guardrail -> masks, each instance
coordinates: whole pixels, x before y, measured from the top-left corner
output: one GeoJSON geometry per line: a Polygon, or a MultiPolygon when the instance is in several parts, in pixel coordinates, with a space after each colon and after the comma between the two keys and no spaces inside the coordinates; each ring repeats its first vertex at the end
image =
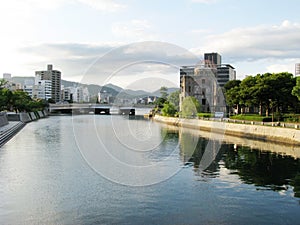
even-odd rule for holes
{"type": "Polygon", "coordinates": [[[296,129],[300,129],[300,124],[291,123],[281,122],[265,122],[255,121],[241,120],[225,118],[207,118],[201,117],[203,118],[197,118],[203,120],[215,121],[233,123],[243,124],[254,125],[268,126],[277,127],[292,128],[296,129]]]}

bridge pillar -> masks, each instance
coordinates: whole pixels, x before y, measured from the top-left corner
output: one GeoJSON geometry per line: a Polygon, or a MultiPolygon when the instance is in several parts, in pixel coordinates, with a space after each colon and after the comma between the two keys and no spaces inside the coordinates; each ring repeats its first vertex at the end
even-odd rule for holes
{"type": "Polygon", "coordinates": [[[122,115],[135,115],[135,109],[133,108],[122,108],[124,109],[120,108],[119,110],[119,114],[122,115]]]}
{"type": "Polygon", "coordinates": [[[95,108],[95,114],[111,115],[110,114],[110,108],[95,108]]]}

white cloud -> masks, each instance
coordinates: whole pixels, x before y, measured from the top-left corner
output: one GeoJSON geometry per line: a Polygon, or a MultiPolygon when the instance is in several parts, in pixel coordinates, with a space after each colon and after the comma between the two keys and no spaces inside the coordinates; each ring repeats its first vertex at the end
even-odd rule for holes
{"type": "Polygon", "coordinates": [[[266,67],[267,71],[268,72],[272,73],[281,72],[289,72],[294,74],[295,72],[295,64],[300,62],[300,56],[299,58],[291,59],[279,60],[281,59],[272,60],[270,65],[266,67]]]}
{"type": "MultiPolygon", "coordinates": [[[[201,54],[205,51],[216,51],[230,58],[234,61],[244,60],[251,61],[263,58],[298,58],[300,55],[300,24],[287,21],[283,21],[280,25],[276,25],[272,26],[262,25],[255,27],[238,28],[222,34],[210,35],[206,37],[205,48],[201,49],[201,54]]],[[[199,54],[200,48],[196,48],[192,50],[199,54]]]]}

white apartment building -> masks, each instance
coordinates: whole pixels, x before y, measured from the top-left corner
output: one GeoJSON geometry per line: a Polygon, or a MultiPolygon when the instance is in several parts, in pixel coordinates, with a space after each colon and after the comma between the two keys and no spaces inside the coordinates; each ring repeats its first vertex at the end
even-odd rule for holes
{"type": "Polygon", "coordinates": [[[62,99],[65,101],[69,101],[81,103],[82,102],[89,102],[90,100],[89,92],[87,87],[77,86],[79,87],[63,87],[62,85],[62,92],[61,90],[62,95],[62,99]]]}

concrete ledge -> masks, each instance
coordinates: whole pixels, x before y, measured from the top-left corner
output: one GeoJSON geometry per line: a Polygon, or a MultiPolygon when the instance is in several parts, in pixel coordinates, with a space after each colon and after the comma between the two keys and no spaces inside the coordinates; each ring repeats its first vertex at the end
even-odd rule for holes
{"type": "Polygon", "coordinates": [[[29,115],[29,113],[22,113],[18,114],[20,115],[20,121],[26,123],[31,121],[31,119],[29,115]]]}
{"type": "Polygon", "coordinates": [[[29,115],[32,121],[37,120],[38,119],[35,114],[34,112],[30,112],[29,115]]]}
{"type": "Polygon", "coordinates": [[[4,126],[8,124],[8,118],[6,113],[4,112],[0,112],[0,127],[4,126]]]}
{"type": "Polygon", "coordinates": [[[155,121],[162,122],[171,125],[190,128],[199,130],[203,131],[207,131],[215,133],[223,133],[227,135],[235,136],[245,138],[264,140],[272,141],[276,143],[280,143],[295,144],[300,145],[300,130],[280,127],[272,127],[256,125],[246,124],[238,124],[222,122],[202,120],[196,119],[188,119],[168,117],[164,117],[156,115],[154,118],[155,121]]]}
{"type": "Polygon", "coordinates": [[[44,118],[45,117],[43,113],[41,112],[43,111],[39,111],[37,112],[39,116],[39,118],[44,118]]]}

